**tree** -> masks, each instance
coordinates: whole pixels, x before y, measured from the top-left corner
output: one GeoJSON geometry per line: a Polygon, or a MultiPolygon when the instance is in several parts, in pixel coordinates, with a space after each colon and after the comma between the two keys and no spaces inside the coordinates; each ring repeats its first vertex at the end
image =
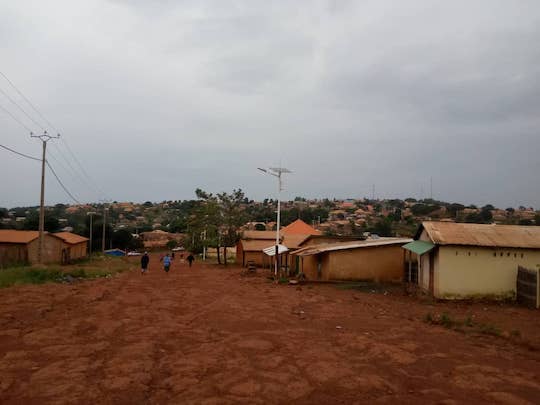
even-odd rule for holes
{"type": "MultiPolygon", "coordinates": [[[[35,211],[31,211],[26,217],[23,225],[23,229],[28,230],[39,230],[39,212],[35,211]]],[[[44,222],[44,227],[45,231],[50,232],[56,232],[60,230],[60,225],[58,219],[50,213],[46,212],[44,222]]]]}
{"type": "Polygon", "coordinates": [[[172,239],[168,241],[166,245],[169,250],[171,250],[177,247],[178,246],[178,242],[174,239],[172,239]]]}
{"type": "Polygon", "coordinates": [[[387,237],[392,236],[392,230],[391,223],[387,218],[379,220],[373,227],[372,226],[371,232],[376,234],[380,236],[387,237]]]}
{"type": "Polygon", "coordinates": [[[224,244],[225,248],[224,257],[224,263],[227,264],[227,260],[226,247],[234,245],[238,242],[240,236],[238,230],[241,225],[245,222],[245,216],[241,207],[241,203],[245,197],[244,193],[241,189],[235,190],[230,194],[223,192],[223,193],[218,194],[218,199],[221,213],[223,237],[220,241],[224,244]]]}

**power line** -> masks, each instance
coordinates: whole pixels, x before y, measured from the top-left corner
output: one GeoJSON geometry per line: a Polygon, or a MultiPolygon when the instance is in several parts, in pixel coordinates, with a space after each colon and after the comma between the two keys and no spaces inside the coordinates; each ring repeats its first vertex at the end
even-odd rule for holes
{"type": "Polygon", "coordinates": [[[43,126],[32,118],[22,107],[5,92],[0,87],[0,92],[12,103],[25,115],[29,118],[32,122],[43,130],[47,130],[43,126]]]}
{"type": "Polygon", "coordinates": [[[66,193],[72,200],[78,204],[81,204],[69,191],[64,185],[48,161],[46,161],[46,165],[47,165],[58,182],[63,189],[66,193]]]}
{"type": "Polygon", "coordinates": [[[104,193],[102,189],[98,186],[88,174],[81,163],[80,162],[75,155],[67,142],[64,138],[61,138],[61,142],[66,146],[66,148],[71,155],[73,159],[80,169],[81,171],[92,184],[94,189],[97,193],[102,195],[103,197],[107,197],[106,193],[104,193]]]}
{"type": "Polygon", "coordinates": [[[51,122],[44,117],[44,116],[34,105],[15,85],[4,73],[0,71],[0,75],[4,77],[4,78],[16,91],[28,104],[49,126],[57,132],[57,133],[60,132],[51,122]]]}
{"type": "Polygon", "coordinates": [[[31,156],[25,154],[17,151],[6,146],[0,144],[0,148],[1,147],[15,154],[19,155],[23,157],[37,161],[41,161],[41,159],[31,156]]]}
{"type": "MultiPolygon", "coordinates": [[[[80,204],[80,203],[69,191],[62,182],[48,161],[49,160],[46,160],[46,164],[49,168],[56,179],[65,192],[77,203],[80,204]]],[[[25,154],[17,151],[4,145],[0,145],[0,147],[20,156],[29,159],[37,161],[41,161],[41,159],[31,156],[25,154]]]]}
{"type": "MultiPolygon", "coordinates": [[[[90,187],[99,196],[107,197],[107,196],[89,175],[81,163],[77,158],[64,137],[62,137],[61,140],[78,167],[83,176],[80,176],[78,172],[62,152],[59,147],[54,144],[59,154],[71,169],[75,175],[90,187]]],[[[4,73],[0,71],[0,74],[20,96],[32,109],[44,122],[58,133],[60,132],[38,109],[8,77],[4,73]]],[[[46,129],[38,123],[20,106],[0,88],[0,91],[13,103],[34,123],[44,130],[46,129]]],[[[4,109],[10,116],[31,132],[33,132],[8,111],[4,109]]]]}
{"type": "Polygon", "coordinates": [[[2,106],[0,104],[0,109],[1,109],[7,114],[15,121],[20,125],[25,128],[28,132],[32,133],[32,130],[21,121],[8,110],[2,106]]]}

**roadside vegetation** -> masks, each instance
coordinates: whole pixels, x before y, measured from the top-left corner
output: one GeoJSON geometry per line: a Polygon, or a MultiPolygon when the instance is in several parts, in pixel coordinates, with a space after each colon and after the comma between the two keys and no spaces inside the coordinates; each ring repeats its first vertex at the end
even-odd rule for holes
{"type": "MultiPolygon", "coordinates": [[[[503,336],[503,331],[495,325],[491,324],[476,322],[471,316],[467,316],[464,320],[453,319],[448,313],[445,312],[439,315],[434,315],[431,313],[427,313],[424,318],[425,322],[432,325],[440,325],[446,328],[465,333],[477,333],[495,336],[503,336]]],[[[510,334],[516,337],[520,335],[519,331],[514,331],[510,334]]]]}
{"type": "Polygon", "coordinates": [[[0,270],[0,288],[24,284],[42,284],[51,282],[64,283],[70,283],[79,280],[100,278],[101,277],[109,277],[129,269],[130,263],[123,258],[98,256],[91,259],[93,260],[86,259],[71,265],[62,266],[58,265],[26,266],[22,266],[7,268],[0,270]]]}

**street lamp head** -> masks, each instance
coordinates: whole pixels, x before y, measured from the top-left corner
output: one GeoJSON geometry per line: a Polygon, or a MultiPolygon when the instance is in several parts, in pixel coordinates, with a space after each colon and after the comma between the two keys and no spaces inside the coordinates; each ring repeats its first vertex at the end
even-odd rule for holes
{"type": "Polygon", "coordinates": [[[291,173],[293,172],[286,168],[278,167],[280,168],[270,168],[268,169],[277,174],[287,173],[291,173]]]}
{"type": "Polygon", "coordinates": [[[265,173],[267,173],[269,172],[265,169],[261,168],[256,168],[259,170],[265,173]]]}

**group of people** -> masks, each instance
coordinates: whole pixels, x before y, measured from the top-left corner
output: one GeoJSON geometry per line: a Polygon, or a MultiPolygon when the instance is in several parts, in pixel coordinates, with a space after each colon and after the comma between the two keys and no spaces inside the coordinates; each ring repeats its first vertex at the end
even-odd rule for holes
{"type": "MultiPolygon", "coordinates": [[[[166,255],[160,258],[160,260],[163,264],[164,271],[167,273],[169,272],[172,262],[174,258],[174,252],[171,256],[167,253],[166,255]]],[[[148,266],[150,261],[150,257],[146,251],[141,258],[141,274],[143,275],[148,272],[148,266]]],[[[194,256],[190,253],[186,259],[189,263],[189,267],[191,267],[194,260],[195,260],[194,256]]],[[[180,258],[183,260],[183,253],[180,258]]]]}

